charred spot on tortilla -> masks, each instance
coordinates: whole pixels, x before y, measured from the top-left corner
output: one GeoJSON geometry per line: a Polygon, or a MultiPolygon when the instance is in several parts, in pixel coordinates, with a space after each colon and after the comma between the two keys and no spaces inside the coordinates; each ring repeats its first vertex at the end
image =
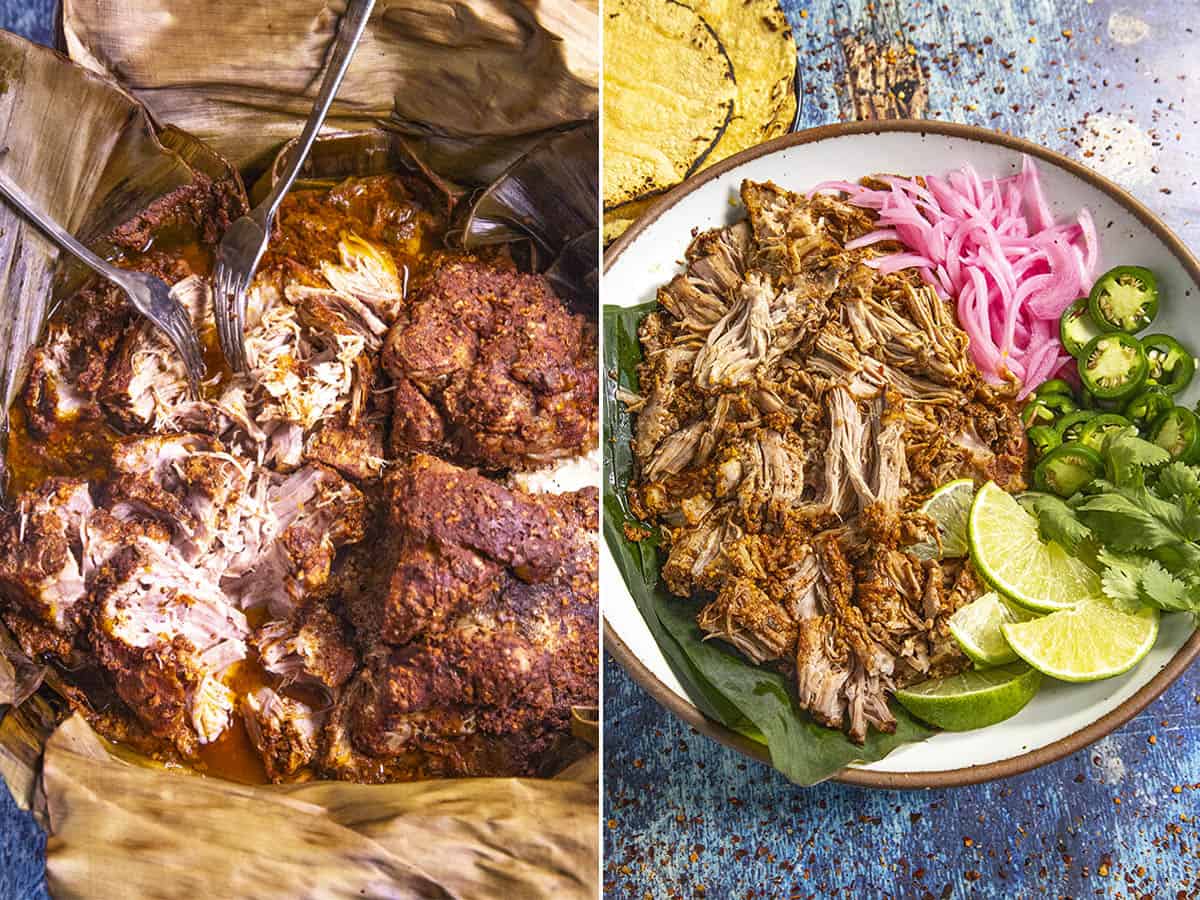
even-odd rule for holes
{"type": "Polygon", "coordinates": [[[697,0],[695,8],[715,29],[732,62],[738,88],[733,115],[729,126],[706,162],[709,165],[785,133],[793,126],[798,95],[794,82],[798,70],[796,45],[786,17],[776,0],[697,0]]]}

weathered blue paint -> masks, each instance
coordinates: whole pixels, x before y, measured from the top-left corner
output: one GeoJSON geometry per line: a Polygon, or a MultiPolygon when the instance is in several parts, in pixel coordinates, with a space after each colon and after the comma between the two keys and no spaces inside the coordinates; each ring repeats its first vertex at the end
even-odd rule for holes
{"type": "Polygon", "coordinates": [[[54,42],[54,29],[58,5],[56,0],[0,0],[0,27],[45,45],[52,46],[54,42]]]}
{"type": "MultiPolygon", "coordinates": [[[[875,897],[1200,897],[1200,670],[1193,668],[1149,709],[1112,736],[1065,760],[1016,778],[973,788],[912,793],[875,791],[828,784],[805,790],[691,730],[654,703],[610,658],[605,673],[604,884],[612,898],[875,897]]],[[[972,123],[1026,137],[1086,162],[1121,181],[1194,247],[1200,249],[1196,182],[1200,76],[1193,27],[1197,3],[1064,0],[945,0],[938,2],[784,0],[800,51],[805,91],[800,123],[806,128],[855,117],[846,81],[843,40],[874,42],[922,64],[928,92],[927,117],[972,123]],[[1136,166],[1118,167],[1118,150],[1087,132],[1112,130],[1114,118],[1144,146],[1136,166]]]]}

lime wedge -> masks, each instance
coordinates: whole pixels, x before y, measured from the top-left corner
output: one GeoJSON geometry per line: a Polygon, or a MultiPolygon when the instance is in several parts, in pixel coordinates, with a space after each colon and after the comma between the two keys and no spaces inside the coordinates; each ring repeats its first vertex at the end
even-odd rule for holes
{"type": "Polygon", "coordinates": [[[940,487],[920,506],[920,512],[928,516],[936,522],[941,540],[941,553],[933,541],[923,541],[908,548],[908,552],[921,559],[964,557],[968,554],[967,521],[975,491],[972,479],[958,479],[940,487]]]}
{"type": "Polygon", "coordinates": [[[895,697],[909,712],[932,725],[950,731],[964,731],[990,726],[1014,715],[1024,707],[1038,691],[1042,677],[1041,673],[1018,661],[1002,666],[979,670],[969,670],[960,674],[923,682],[895,692],[895,697]]]}
{"type": "Polygon", "coordinates": [[[994,592],[988,592],[954,612],[948,620],[949,629],[967,656],[980,666],[996,666],[1015,661],[1018,657],[1008,644],[1001,631],[1002,624],[1029,621],[1035,614],[1010,604],[994,592]]]}
{"type": "Polygon", "coordinates": [[[1008,623],[1001,626],[1002,631],[1015,653],[1027,663],[1045,674],[1060,680],[1076,682],[1094,681],[1119,675],[1129,670],[1147,654],[1154,644],[1158,633],[1159,612],[1146,606],[1135,613],[1122,612],[1103,599],[1092,599],[1066,610],[1023,623],[1008,623]]]}
{"type": "Polygon", "coordinates": [[[1099,578],[1087,565],[1070,555],[1058,544],[1040,540],[1037,520],[1019,504],[1017,500],[989,481],[977,493],[968,518],[968,536],[972,561],[985,580],[1004,597],[1028,609],[1039,612],[1049,612],[1068,608],[1086,599],[1100,596],[1099,578]]]}

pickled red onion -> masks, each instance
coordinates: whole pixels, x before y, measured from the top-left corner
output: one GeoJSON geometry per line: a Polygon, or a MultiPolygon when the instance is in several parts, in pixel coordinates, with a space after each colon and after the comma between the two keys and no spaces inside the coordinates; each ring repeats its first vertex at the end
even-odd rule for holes
{"type": "Polygon", "coordinates": [[[1084,208],[1073,223],[1057,224],[1044,195],[1035,162],[1025,156],[1020,174],[984,181],[970,164],[944,177],[929,176],[921,180],[889,176],[879,179],[888,188],[877,189],[842,181],[820,183],[811,193],[834,191],[846,194],[849,203],[877,211],[879,228],[847,243],[849,250],[885,241],[900,242],[906,251],[869,258],[865,263],[884,274],[915,267],[927,283],[955,302],[959,322],[970,338],[971,357],[986,379],[995,384],[1020,381],[1019,398],[1024,398],[1040,384],[1059,373],[1069,359],[1058,338],[1058,321],[1064,309],[1090,289],[1099,262],[1098,240],[1091,214],[1084,208]]]}

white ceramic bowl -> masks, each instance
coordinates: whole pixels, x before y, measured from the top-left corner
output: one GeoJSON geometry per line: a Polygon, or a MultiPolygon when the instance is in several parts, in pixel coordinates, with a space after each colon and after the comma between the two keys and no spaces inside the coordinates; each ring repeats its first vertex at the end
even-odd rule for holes
{"type": "MultiPolygon", "coordinates": [[[[658,287],[673,277],[695,230],[721,226],[743,217],[737,191],[742,179],[772,182],[802,192],[825,180],[854,180],[874,173],[943,174],[970,162],[982,176],[1005,176],[1020,171],[1023,153],[1035,157],[1047,198],[1056,215],[1066,217],[1087,206],[1097,225],[1101,247],[1100,271],[1117,264],[1141,264],[1156,271],[1163,300],[1154,330],[1174,334],[1192,348],[1200,348],[1200,266],[1178,239],[1145,208],[1119,188],[1072,160],[1031,144],[982,129],[936,122],[883,122],[837,125],[789,135],[738,155],[695,176],[668,193],[606,253],[603,294],[605,304],[633,305],[653,300],[658,287]]],[[[1194,633],[1189,616],[1164,616],[1157,645],[1136,668],[1124,676],[1080,686],[1047,680],[1037,697],[1013,719],[975,732],[939,734],[923,742],[902,746],[883,760],[842,770],[837,779],[877,787],[935,787],[971,783],[1014,774],[1062,757],[1107,734],[1145,707],[1200,654],[1200,633],[1194,633]]],[[[600,559],[606,648],[660,702],[700,730],[757,758],[766,759],[765,749],[708,720],[691,704],[639,613],[606,546],[600,559]]],[[[1180,402],[1190,405],[1200,396],[1200,384],[1193,384],[1180,402]]]]}

